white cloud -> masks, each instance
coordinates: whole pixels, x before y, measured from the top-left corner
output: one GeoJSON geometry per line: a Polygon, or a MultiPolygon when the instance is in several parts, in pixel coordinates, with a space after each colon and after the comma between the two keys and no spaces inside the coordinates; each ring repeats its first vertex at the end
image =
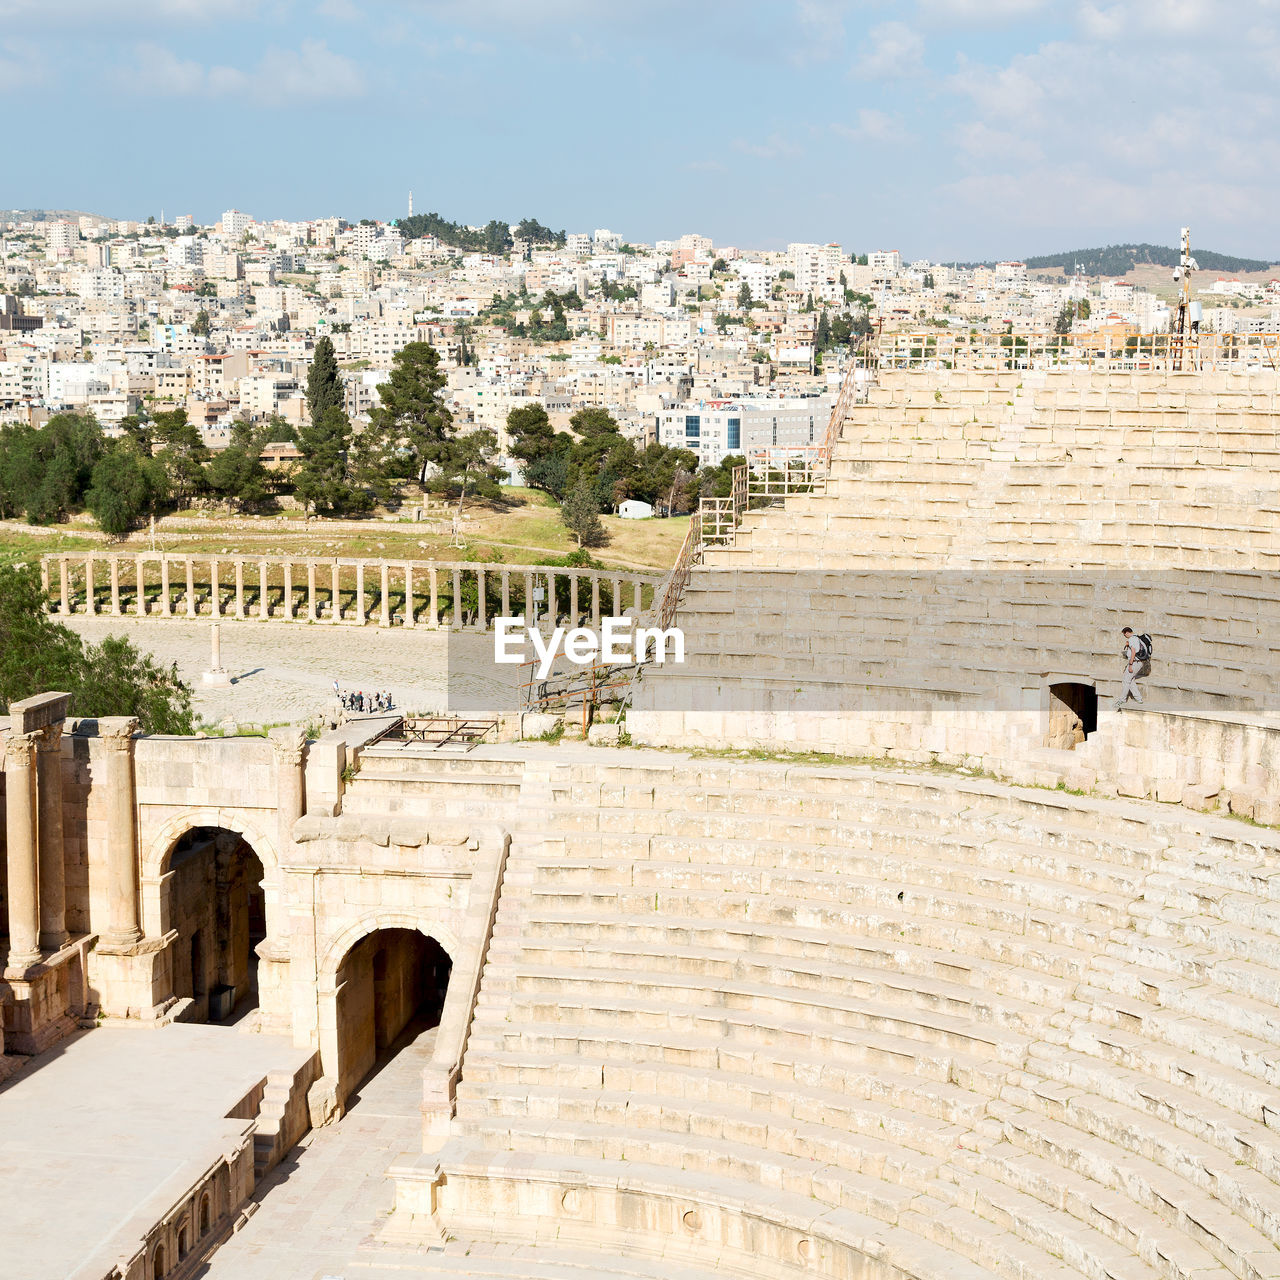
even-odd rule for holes
{"type": "Polygon", "coordinates": [[[29,42],[7,39],[0,41],[0,93],[28,90],[44,82],[46,78],[46,65],[38,49],[29,42]]]}
{"type": "Polygon", "coordinates": [[[257,66],[249,70],[223,65],[205,66],[199,62],[180,58],[165,46],[149,43],[137,47],[137,66],[118,78],[122,87],[158,92],[171,96],[197,96],[220,97],[240,95],[274,105],[361,97],[365,90],[363,75],[353,61],[328,49],[323,41],[304,40],[298,50],[267,49],[257,66]]]}
{"type": "Polygon", "coordinates": [[[75,28],[85,25],[120,27],[147,27],[196,23],[221,23],[254,17],[268,7],[268,0],[57,0],[56,16],[50,12],[54,7],[50,0],[0,0],[0,24],[34,26],[44,35],[50,34],[52,27],[61,27],[64,34],[74,34],[75,28]]]}
{"type": "Polygon", "coordinates": [[[971,25],[997,25],[1027,19],[1037,15],[1046,7],[1046,0],[919,0],[919,9],[922,18],[926,20],[971,25]]]}
{"type": "Polygon", "coordinates": [[[897,144],[910,140],[910,135],[901,118],[874,108],[862,108],[857,113],[855,124],[834,123],[830,126],[832,131],[838,135],[853,140],[884,144],[897,144]]]}
{"type": "Polygon", "coordinates": [[[775,131],[764,140],[752,141],[741,138],[735,138],[730,145],[735,152],[756,158],[770,160],[796,157],[802,154],[802,149],[775,131]]]}
{"type": "Polygon", "coordinates": [[[899,78],[917,75],[923,68],[924,43],[920,35],[904,22],[890,21],[874,26],[869,33],[870,44],[856,63],[855,70],[859,75],[869,78],[899,78]]]}

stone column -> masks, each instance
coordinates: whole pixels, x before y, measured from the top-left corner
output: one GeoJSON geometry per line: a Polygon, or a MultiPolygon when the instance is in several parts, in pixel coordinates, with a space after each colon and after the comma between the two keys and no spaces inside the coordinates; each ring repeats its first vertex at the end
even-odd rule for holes
{"type": "Polygon", "coordinates": [[[259,575],[259,598],[258,609],[259,619],[265,619],[269,618],[267,572],[268,568],[267,561],[261,560],[258,565],[259,575]]]}
{"type": "Polygon", "coordinates": [[[641,617],[642,611],[642,583],[637,579],[633,585],[633,611],[637,620],[641,617]]]}
{"type": "Polygon", "coordinates": [[[380,586],[380,600],[379,625],[384,628],[391,626],[389,594],[389,565],[385,561],[381,563],[380,586]]]}
{"type": "Polygon", "coordinates": [[[141,939],[135,786],[135,745],[133,737],[140,724],[134,717],[110,717],[98,719],[98,733],[106,749],[105,782],[107,794],[107,817],[106,828],[108,875],[108,925],[103,942],[116,947],[128,946],[141,939]]]}
{"type": "Polygon", "coordinates": [[[550,628],[553,632],[558,622],[558,613],[555,589],[555,574],[549,571],[546,575],[546,616],[550,628]]]}
{"type": "Polygon", "coordinates": [[[187,616],[192,618],[197,616],[196,600],[194,578],[194,566],[192,557],[185,557],[187,603],[186,608],[187,616]]]}
{"type": "Polygon", "coordinates": [[[591,603],[592,625],[594,629],[599,630],[601,622],[600,589],[600,580],[593,571],[591,579],[591,603]]]}
{"type": "Polygon", "coordinates": [[[60,588],[60,613],[67,616],[71,611],[69,595],[69,580],[68,563],[66,557],[60,557],[59,562],[60,588]]]}
{"type": "Polygon", "coordinates": [[[39,914],[39,946],[42,951],[58,951],[70,938],[65,926],[66,910],[66,882],[63,829],[61,748],[62,722],[56,722],[39,731],[37,735],[37,771],[39,914]]]}
{"type": "Polygon", "coordinates": [[[110,561],[111,603],[111,614],[118,617],[121,612],[119,571],[119,559],[113,556],[110,561]]]}
{"type": "Polygon", "coordinates": [[[461,572],[456,566],[452,571],[452,607],[451,630],[459,630],[462,625],[461,590],[461,572]]]}
{"type": "Polygon", "coordinates": [[[504,569],[500,572],[501,594],[501,604],[502,616],[506,617],[510,615],[510,576],[509,571],[504,569]]]}
{"type": "Polygon", "coordinates": [[[533,594],[533,574],[527,571],[524,575],[524,615],[527,627],[534,627],[537,623],[537,609],[533,594]]]}
{"type": "Polygon", "coordinates": [[[51,590],[51,580],[50,561],[48,557],[42,557],[40,567],[41,585],[42,595],[46,609],[48,604],[48,600],[51,590]]]}
{"type": "Polygon", "coordinates": [[[170,564],[168,555],[161,555],[161,615],[167,617],[172,616],[172,609],[170,593],[170,564]]]}
{"type": "Polygon", "coordinates": [[[332,566],[331,583],[331,616],[330,621],[336,624],[341,620],[340,575],[340,567],[336,560],[332,566]]]}
{"type": "Polygon", "coordinates": [[[271,730],[269,734],[275,760],[277,793],[277,832],[280,849],[287,848],[292,842],[293,826],[305,811],[305,779],[303,760],[306,744],[305,732],[295,725],[271,730]]]}
{"type": "Polygon", "coordinates": [[[139,556],[135,558],[136,580],[135,614],[142,617],[146,612],[145,589],[145,571],[143,558],[139,556]]]}
{"type": "Polygon", "coordinates": [[[88,555],[85,561],[86,589],[86,612],[90,615],[95,615],[97,611],[96,606],[94,572],[95,563],[93,555],[88,555]]]}
{"type": "Polygon", "coordinates": [[[620,616],[623,612],[622,608],[621,593],[621,580],[615,577],[611,580],[612,590],[611,612],[612,616],[620,616]]]}
{"type": "Polygon", "coordinates": [[[570,612],[569,624],[572,629],[578,627],[580,615],[578,590],[579,584],[579,574],[573,570],[570,574],[570,602],[569,606],[570,612]]]}
{"type": "Polygon", "coordinates": [[[293,601],[293,566],[292,561],[286,561],[283,568],[284,578],[284,616],[286,620],[292,620],[294,616],[293,601]]]}
{"type": "Polygon", "coordinates": [[[439,624],[438,579],[436,566],[432,565],[429,570],[429,627],[436,628],[439,624]]]}
{"type": "Polygon", "coordinates": [[[40,960],[37,830],[36,755],[36,734],[10,734],[5,743],[6,816],[6,856],[10,951],[7,965],[12,969],[24,969],[40,960]]]}
{"type": "Polygon", "coordinates": [[[483,567],[477,567],[476,573],[478,608],[476,624],[478,629],[482,631],[487,629],[486,591],[485,571],[483,567]]]}
{"type": "Polygon", "coordinates": [[[307,560],[307,621],[313,623],[316,619],[316,565],[314,560],[307,560]]]}
{"type": "Polygon", "coordinates": [[[211,592],[211,607],[213,619],[217,619],[222,616],[220,595],[219,569],[220,567],[218,559],[210,560],[211,592]]]}
{"type": "Polygon", "coordinates": [[[244,620],[245,614],[244,581],[244,563],[238,559],[235,563],[235,618],[244,620]]]}
{"type": "Polygon", "coordinates": [[[356,566],[356,607],[357,621],[362,627],[366,622],[364,576],[364,564],[361,560],[356,566]]]}
{"type": "Polygon", "coordinates": [[[405,609],[404,626],[409,627],[415,627],[414,573],[412,564],[405,564],[405,609]]]}

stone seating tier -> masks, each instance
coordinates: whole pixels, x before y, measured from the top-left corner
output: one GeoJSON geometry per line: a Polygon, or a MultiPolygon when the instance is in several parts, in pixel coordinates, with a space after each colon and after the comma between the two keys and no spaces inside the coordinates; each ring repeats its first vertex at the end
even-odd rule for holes
{"type": "Polygon", "coordinates": [[[1266,1117],[1280,1115],[1280,1085],[1273,1064],[1280,1041],[1280,887],[1267,871],[1280,840],[1230,824],[1048,793],[1038,799],[984,782],[862,771],[682,761],[661,769],[567,767],[552,783],[561,816],[549,844],[513,850],[458,1098],[457,1136],[441,1155],[460,1222],[480,1222],[463,1201],[486,1162],[516,1152],[567,1187],[609,1176],[695,1201],[699,1184],[752,1205],[807,1197],[814,1231],[871,1230],[884,1246],[871,1276],[1253,1278],[1278,1275],[1280,1141],[1266,1117]]]}

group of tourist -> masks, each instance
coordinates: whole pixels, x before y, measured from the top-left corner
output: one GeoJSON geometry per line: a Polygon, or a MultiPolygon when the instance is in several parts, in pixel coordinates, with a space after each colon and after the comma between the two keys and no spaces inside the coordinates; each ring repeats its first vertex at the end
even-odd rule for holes
{"type": "Polygon", "coordinates": [[[336,679],[333,683],[334,692],[342,707],[346,711],[358,714],[375,714],[394,710],[394,702],[389,690],[367,693],[363,691],[352,691],[342,690],[336,679]]]}

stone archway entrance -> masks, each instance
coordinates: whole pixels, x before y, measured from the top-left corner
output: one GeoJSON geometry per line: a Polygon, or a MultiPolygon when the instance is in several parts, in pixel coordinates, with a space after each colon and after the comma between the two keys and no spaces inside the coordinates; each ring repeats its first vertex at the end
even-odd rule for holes
{"type": "Polygon", "coordinates": [[[192,1021],[229,1022],[258,1006],[257,945],[267,936],[262,863],[248,842],[237,833],[220,828],[194,827],[178,838],[169,855],[167,871],[162,881],[169,925],[179,935],[170,951],[172,996],[193,1001],[189,1016],[192,1021]]]}
{"type": "Polygon", "coordinates": [[[1093,685],[1076,681],[1059,681],[1049,684],[1049,715],[1046,746],[1053,748],[1072,750],[1097,730],[1098,692],[1093,685]]]}
{"type": "Polygon", "coordinates": [[[398,927],[379,929],[363,937],[349,949],[338,968],[336,990],[337,1096],[343,1104],[377,1065],[420,1034],[438,1026],[453,964],[438,941],[415,929],[398,927]]]}

